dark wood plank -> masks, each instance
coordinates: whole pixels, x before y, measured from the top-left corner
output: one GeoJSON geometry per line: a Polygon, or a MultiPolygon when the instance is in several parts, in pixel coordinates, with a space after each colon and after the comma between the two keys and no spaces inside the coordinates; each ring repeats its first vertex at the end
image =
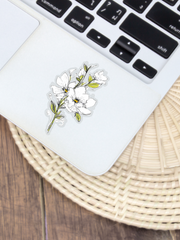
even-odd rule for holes
{"type": "MultiPolygon", "coordinates": [[[[43,203],[41,204],[43,198],[41,189],[41,181],[39,176],[26,161],[22,156],[15,144],[12,138],[5,119],[0,116],[0,240],[8,240],[12,239],[19,240],[41,240],[43,236],[42,232],[44,219],[41,220],[41,208],[43,211],[43,203]]],[[[106,240],[180,240],[180,231],[156,231],[137,228],[114,222],[94,214],[77,205],[60,193],[44,180],[43,179],[45,201],[45,205],[47,224],[47,239],[52,240],[106,240]]]]}
{"type": "Polygon", "coordinates": [[[4,118],[0,116],[0,240],[41,240],[42,238],[41,204],[40,197],[40,177],[27,162],[19,151],[15,144],[10,132],[7,122],[4,118]]]}
{"type": "Polygon", "coordinates": [[[172,240],[180,240],[180,231],[176,231],[178,230],[174,231],[170,231],[171,237],[172,235],[172,240]]]}
{"type": "Polygon", "coordinates": [[[180,240],[178,239],[172,239],[172,236],[169,231],[155,231],[151,230],[141,229],[123,224],[117,223],[94,214],[79,206],[64,196],[55,189],[48,183],[44,181],[45,207],[46,214],[47,218],[47,225],[48,239],[59,240],[180,240]]]}

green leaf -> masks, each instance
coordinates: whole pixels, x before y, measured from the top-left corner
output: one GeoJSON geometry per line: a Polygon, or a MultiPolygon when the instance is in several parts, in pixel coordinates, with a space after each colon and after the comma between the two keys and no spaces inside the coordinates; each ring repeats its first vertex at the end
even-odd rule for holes
{"type": "Polygon", "coordinates": [[[76,78],[76,80],[80,82],[82,80],[80,78],[76,78]]]}
{"type": "Polygon", "coordinates": [[[91,82],[93,79],[91,75],[89,75],[88,82],[91,82]]]}
{"type": "Polygon", "coordinates": [[[64,116],[56,116],[56,119],[60,119],[64,116]]]}
{"type": "Polygon", "coordinates": [[[84,69],[87,73],[88,69],[87,65],[85,65],[84,63],[84,69]]]}
{"type": "Polygon", "coordinates": [[[101,85],[97,83],[91,83],[87,85],[91,88],[97,88],[101,85]]]}
{"type": "Polygon", "coordinates": [[[60,116],[61,111],[60,110],[57,114],[57,116],[60,116]]]}
{"type": "Polygon", "coordinates": [[[75,116],[78,122],[82,121],[81,120],[81,117],[79,113],[78,114],[76,111],[75,116]]]}
{"type": "Polygon", "coordinates": [[[84,77],[84,75],[82,75],[78,78],[79,77],[75,78],[78,79],[76,80],[80,82],[84,77]]]}
{"type": "Polygon", "coordinates": [[[79,78],[81,81],[84,77],[84,75],[81,75],[79,78]]]}
{"type": "Polygon", "coordinates": [[[82,83],[81,86],[85,85],[85,83],[82,83]]]}
{"type": "Polygon", "coordinates": [[[51,103],[51,107],[50,105],[51,110],[55,115],[56,112],[56,106],[53,102],[52,100],[51,103]]]}

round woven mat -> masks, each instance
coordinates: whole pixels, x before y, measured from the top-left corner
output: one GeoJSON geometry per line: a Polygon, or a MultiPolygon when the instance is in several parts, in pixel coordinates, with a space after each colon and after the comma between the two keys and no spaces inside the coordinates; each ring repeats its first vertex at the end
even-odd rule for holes
{"type": "Polygon", "coordinates": [[[106,174],[96,177],[89,176],[84,174],[68,163],[11,123],[9,122],[10,129],[17,145],[24,156],[33,167],[38,172],[57,189],[73,201],[85,208],[95,213],[118,222],[145,228],[168,230],[176,229],[180,229],[180,78],[179,78],[159,105],[111,169],[106,174]]]}

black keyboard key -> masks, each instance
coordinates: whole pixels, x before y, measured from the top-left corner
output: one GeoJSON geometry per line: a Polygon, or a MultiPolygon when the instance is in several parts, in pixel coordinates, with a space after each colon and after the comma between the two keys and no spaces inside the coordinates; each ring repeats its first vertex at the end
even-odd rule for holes
{"type": "Polygon", "coordinates": [[[125,13],[126,11],[127,10],[115,2],[111,0],[108,1],[106,1],[98,11],[97,14],[109,22],[114,25],[118,22],[125,13]]]}
{"type": "Polygon", "coordinates": [[[123,2],[130,7],[136,11],[140,13],[143,13],[144,11],[152,1],[153,0],[124,0],[123,2]]]}
{"type": "Polygon", "coordinates": [[[121,36],[112,47],[110,50],[110,52],[122,60],[127,63],[129,63],[138,51],[139,51],[140,47],[125,37],[123,36],[121,36]]]}
{"type": "Polygon", "coordinates": [[[174,6],[178,0],[162,0],[172,6],[174,6]]]}
{"type": "Polygon", "coordinates": [[[180,16],[168,8],[161,4],[162,3],[157,2],[148,13],[147,15],[147,19],[148,18],[175,36],[179,38],[180,38],[180,16]]]}
{"type": "Polygon", "coordinates": [[[134,68],[146,76],[151,79],[156,75],[157,71],[153,68],[141,60],[139,58],[133,65],[134,68]]]}
{"type": "Polygon", "coordinates": [[[110,39],[109,39],[94,29],[91,29],[87,35],[88,39],[89,38],[93,41],[99,45],[104,48],[107,47],[110,42],[110,39]]]}
{"type": "Polygon", "coordinates": [[[122,36],[117,40],[116,44],[123,48],[129,52],[133,55],[134,55],[139,51],[140,47],[125,37],[123,36],[122,36]]]}
{"type": "Polygon", "coordinates": [[[134,56],[134,55],[129,52],[115,43],[110,50],[111,53],[120,59],[127,63],[129,63],[131,61],[134,56]]]}
{"type": "Polygon", "coordinates": [[[86,29],[94,19],[94,17],[90,14],[79,7],[75,7],[65,19],[65,22],[80,32],[84,32],[86,29]]]}
{"type": "Polygon", "coordinates": [[[86,7],[91,10],[92,10],[98,5],[101,0],[75,0],[79,2],[86,7]]]}
{"type": "Polygon", "coordinates": [[[53,0],[37,0],[37,2],[36,3],[54,15],[59,18],[63,16],[63,15],[68,9],[71,5],[72,3],[68,0],[61,1],[53,0]]]}
{"type": "Polygon", "coordinates": [[[157,53],[161,56],[165,58],[168,58],[177,46],[178,44],[175,40],[171,39],[171,38],[152,26],[143,20],[133,14],[130,14],[121,25],[120,28],[125,32],[139,41],[157,53]]]}

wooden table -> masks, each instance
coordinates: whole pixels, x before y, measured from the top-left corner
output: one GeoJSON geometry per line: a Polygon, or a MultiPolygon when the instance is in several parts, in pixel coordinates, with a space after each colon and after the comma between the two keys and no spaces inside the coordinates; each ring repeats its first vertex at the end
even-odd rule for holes
{"type": "Polygon", "coordinates": [[[6,120],[0,116],[0,240],[180,240],[180,231],[165,231],[167,232],[141,229],[117,223],[94,214],[82,208],[68,199],[56,190],[47,182],[41,178],[22,156],[14,142],[12,137],[6,120]]]}

